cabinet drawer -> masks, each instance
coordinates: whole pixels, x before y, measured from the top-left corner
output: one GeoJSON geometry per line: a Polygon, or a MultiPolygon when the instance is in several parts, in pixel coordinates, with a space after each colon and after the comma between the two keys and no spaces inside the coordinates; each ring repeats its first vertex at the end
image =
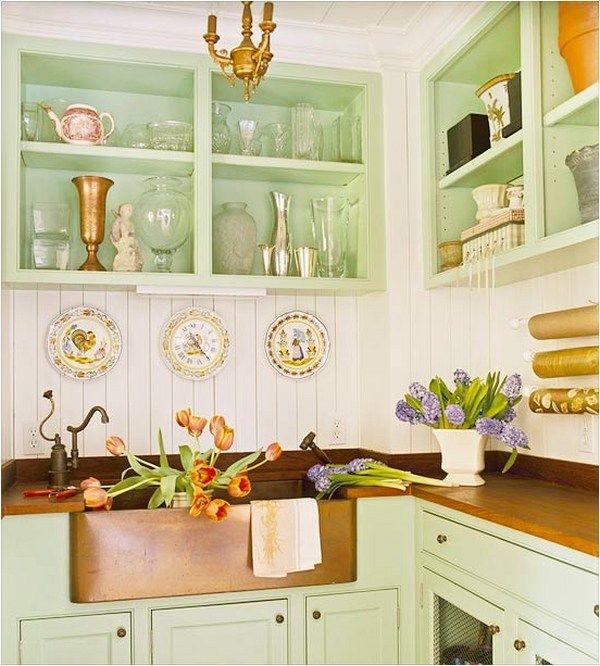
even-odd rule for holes
{"type": "Polygon", "coordinates": [[[546,610],[565,618],[592,632],[597,632],[598,620],[593,608],[598,602],[598,578],[594,574],[502,539],[432,514],[423,512],[422,549],[452,564],[478,576],[546,610]]]}

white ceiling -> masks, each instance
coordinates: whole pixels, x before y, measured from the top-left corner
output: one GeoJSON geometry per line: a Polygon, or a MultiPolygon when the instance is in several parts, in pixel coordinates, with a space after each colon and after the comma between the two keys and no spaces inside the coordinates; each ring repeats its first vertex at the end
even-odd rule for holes
{"type": "MultiPolygon", "coordinates": [[[[417,23],[422,14],[433,9],[435,4],[451,5],[460,3],[421,1],[386,2],[377,0],[367,1],[333,1],[329,2],[296,0],[275,0],[274,17],[275,22],[292,22],[320,24],[328,26],[352,27],[359,28],[378,26],[397,30],[404,33],[417,23]]],[[[162,2],[146,2],[142,4],[158,6],[163,9],[202,14],[214,13],[218,16],[239,17],[241,10],[241,3],[236,1],[207,2],[199,1],[187,1],[162,2]]],[[[252,6],[253,15],[258,20],[262,14],[262,2],[254,2],[252,6]]]]}

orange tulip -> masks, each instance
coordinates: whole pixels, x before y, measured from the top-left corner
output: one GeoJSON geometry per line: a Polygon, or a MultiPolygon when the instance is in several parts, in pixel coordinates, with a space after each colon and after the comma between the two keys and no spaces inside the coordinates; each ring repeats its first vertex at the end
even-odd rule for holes
{"type": "Polygon", "coordinates": [[[206,418],[194,415],[190,415],[187,427],[188,432],[191,436],[195,437],[199,437],[202,433],[204,429],[208,422],[206,418]]]}
{"type": "Polygon", "coordinates": [[[234,436],[234,429],[226,425],[225,425],[214,434],[214,446],[221,451],[225,451],[232,447],[234,436]]]}
{"type": "Polygon", "coordinates": [[[277,460],[281,456],[282,450],[281,445],[277,442],[273,442],[266,448],[265,453],[265,459],[270,462],[277,460]]]}
{"type": "Polygon", "coordinates": [[[217,498],[210,501],[208,505],[205,510],[206,517],[215,522],[220,522],[226,519],[228,515],[228,511],[230,504],[226,501],[222,499],[217,498]]]}
{"type": "Polygon", "coordinates": [[[189,516],[196,517],[206,509],[210,502],[210,499],[200,488],[196,487],[194,493],[194,497],[189,512],[189,516]]]}
{"type": "Polygon", "coordinates": [[[93,509],[104,509],[102,508],[110,509],[112,502],[112,498],[109,497],[107,491],[97,486],[93,486],[85,489],[83,493],[85,507],[93,509]]]}
{"type": "Polygon", "coordinates": [[[195,486],[203,487],[209,485],[216,478],[219,473],[219,470],[212,466],[208,465],[200,460],[196,460],[194,463],[190,478],[192,482],[195,486]]]}
{"type": "Polygon", "coordinates": [[[82,490],[86,490],[87,488],[98,487],[98,488],[101,486],[101,482],[97,479],[93,477],[89,477],[88,479],[83,480],[80,484],[81,491],[82,490]]]}
{"type": "Polygon", "coordinates": [[[225,426],[225,420],[223,416],[218,415],[214,415],[210,421],[210,432],[214,435],[225,426]]]}
{"type": "Polygon", "coordinates": [[[175,419],[178,425],[184,428],[187,428],[189,423],[189,419],[191,415],[191,409],[188,409],[177,411],[175,415],[175,419]]]}
{"type": "Polygon", "coordinates": [[[251,485],[250,481],[248,477],[244,475],[240,475],[232,478],[228,485],[227,491],[232,497],[237,498],[241,498],[247,496],[251,491],[251,485]]]}
{"type": "Polygon", "coordinates": [[[125,452],[126,448],[124,441],[120,437],[112,435],[106,439],[106,448],[112,455],[117,456],[121,456],[125,452]]]}

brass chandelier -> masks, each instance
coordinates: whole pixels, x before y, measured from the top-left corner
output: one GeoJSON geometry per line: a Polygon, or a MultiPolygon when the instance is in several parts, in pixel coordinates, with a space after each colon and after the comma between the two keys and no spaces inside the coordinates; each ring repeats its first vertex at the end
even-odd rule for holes
{"type": "Polygon", "coordinates": [[[242,42],[228,53],[225,49],[215,50],[215,44],[221,39],[217,33],[217,17],[213,14],[208,15],[207,32],[202,36],[208,45],[209,54],[220,67],[231,86],[235,85],[237,79],[243,80],[244,89],[243,96],[245,101],[249,103],[251,94],[255,92],[266,72],[273,55],[270,50],[270,34],[276,29],[276,24],[272,21],[273,13],[273,2],[264,2],[263,20],[259,25],[262,32],[262,36],[259,46],[255,46],[251,38],[252,34],[252,24],[251,1],[243,1],[242,26],[242,42]]]}

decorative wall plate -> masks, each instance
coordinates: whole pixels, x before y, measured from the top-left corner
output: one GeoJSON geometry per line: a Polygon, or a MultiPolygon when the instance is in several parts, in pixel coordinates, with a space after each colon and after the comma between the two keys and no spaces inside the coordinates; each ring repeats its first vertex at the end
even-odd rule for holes
{"type": "Polygon", "coordinates": [[[221,318],[215,313],[208,310],[192,307],[174,314],[167,323],[162,333],[161,340],[161,347],[164,359],[169,368],[179,376],[190,379],[205,379],[214,375],[222,368],[227,359],[230,341],[228,332],[221,318]]]}
{"type": "Polygon", "coordinates": [[[279,316],[270,326],[265,337],[265,350],[269,362],[279,373],[288,377],[301,378],[313,375],[325,364],[329,352],[330,342],[327,330],[321,321],[311,314],[301,311],[293,311],[279,316]]]}
{"type": "Polygon", "coordinates": [[[108,315],[93,307],[82,306],[70,309],[60,314],[51,322],[47,339],[47,349],[51,363],[64,375],[78,379],[92,379],[106,374],[118,361],[122,347],[121,333],[115,321],[108,315]]]}

